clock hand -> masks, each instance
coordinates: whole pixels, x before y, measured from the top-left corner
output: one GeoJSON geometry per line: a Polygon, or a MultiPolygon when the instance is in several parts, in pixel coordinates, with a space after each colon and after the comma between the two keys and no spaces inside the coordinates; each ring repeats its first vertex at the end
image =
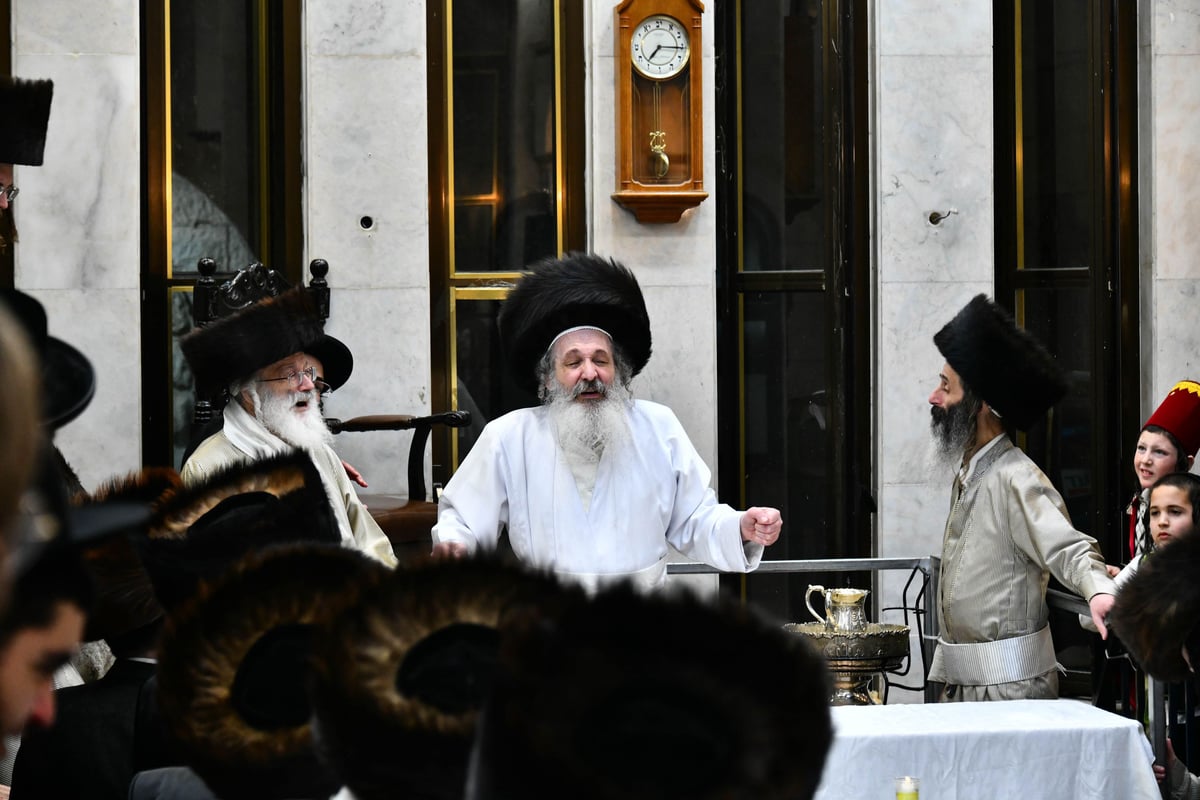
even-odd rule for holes
{"type": "Polygon", "coordinates": [[[663,45],[659,44],[652,53],[648,56],[647,61],[652,63],[655,56],[663,47],[663,45]]]}

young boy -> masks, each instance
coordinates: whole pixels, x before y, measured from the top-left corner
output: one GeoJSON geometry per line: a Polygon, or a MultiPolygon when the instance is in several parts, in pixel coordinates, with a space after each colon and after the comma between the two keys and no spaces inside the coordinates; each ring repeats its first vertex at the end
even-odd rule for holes
{"type": "Polygon", "coordinates": [[[1153,484],[1149,498],[1149,529],[1157,548],[1189,533],[1200,526],[1200,477],[1188,472],[1178,472],[1165,475],[1153,484]]]}

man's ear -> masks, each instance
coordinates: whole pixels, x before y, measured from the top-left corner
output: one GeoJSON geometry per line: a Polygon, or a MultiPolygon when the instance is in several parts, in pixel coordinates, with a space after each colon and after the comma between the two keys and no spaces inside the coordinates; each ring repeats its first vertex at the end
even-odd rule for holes
{"type": "Polygon", "coordinates": [[[1193,465],[1195,459],[1194,455],[1187,455],[1187,471],[1190,471],[1193,465]]]}

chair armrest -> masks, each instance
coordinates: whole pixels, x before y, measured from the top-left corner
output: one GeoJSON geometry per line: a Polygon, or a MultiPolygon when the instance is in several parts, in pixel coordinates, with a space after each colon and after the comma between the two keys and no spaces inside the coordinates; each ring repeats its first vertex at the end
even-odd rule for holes
{"type": "Polygon", "coordinates": [[[344,421],[336,418],[325,418],[326,425],[333,433],[382,431],[387,430],[413,430],[413,437],[410,445],[408,461],[408,495],[411,501],[423,501],[427,498],[424,477],[424,453],[432,425],[441,424],[454,428],[463,427],[471,423],[471,413],[465,410],[455,410],[422,417],[406,415],[371,415],[352,418],[344,421]]]}

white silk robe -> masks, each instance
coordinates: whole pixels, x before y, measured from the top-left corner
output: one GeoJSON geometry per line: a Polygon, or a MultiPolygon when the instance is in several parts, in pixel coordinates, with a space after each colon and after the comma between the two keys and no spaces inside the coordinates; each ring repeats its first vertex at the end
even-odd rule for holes
{"type": "Polygon", "coordinates": [[[470,550],[495,548],[502,528],[507,526],[511,548],[523,562],[550,569],[562,577],[593,589],[627,577],[644,590],[663,585],[670,544],[687,556],[728,572],[747,572],[759,566],[763,546],[743,542],[740,532],[741,512],[719,502],[709,484],[711,475],[674,414],[667,407],[647,401],[632,401],[628,418],[632,436],[624,445],[606,448],[599,462],[589,507],[585,510],[575,480],[543,407],[514,411],[490,423],[441,494],[438,523],[432,531],[434,543],[460,542],[470,550]]]}

